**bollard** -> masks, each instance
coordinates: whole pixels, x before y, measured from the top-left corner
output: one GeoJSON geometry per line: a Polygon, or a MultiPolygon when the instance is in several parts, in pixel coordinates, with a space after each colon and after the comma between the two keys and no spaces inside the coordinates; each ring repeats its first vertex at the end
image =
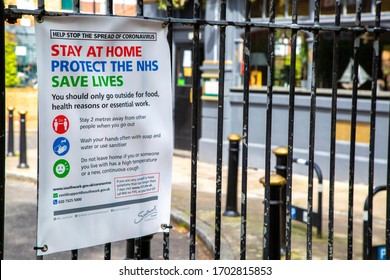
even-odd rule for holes
{"type": "Polygon", "coordinates": [[[288,148],[286,147],[282,147],[282,146],[273,150],[274,155],[275,153],[276,159],[276,167],[275,165],[276,174],[277,174],[285,178],[287,177],[287,162],[288,148]]]}
{"type": "Polygon", "coordinates": [[[14,150],[14,126],[13,124],[14,120],[13,115],[14,107],[10,106],[8,108],[8,143],[7,156],[13,156],[15,155],[14,150]]]}
{"type": "Polygon", "coordinates": [[[239,150],[239,145],[241,138],[238,134],[233,134],[228,136],[229,144],[229,152],[228,175],[227,189],[226,204],[226,210],[222,215],[232,217],[236,217],[240,215],[237,210],[237,192],[238,172],[239,150]]]}
{"type": "MultiPolygon", "coordinates": [[[[280,146],[273,150],[273,152],[276,157],[276,163],[275,167],[276,173],[284,178],[287,178],[287,164],[288,148],[283,146],[280,146]]],[[[281,229],[282,235],[281,239],[282,243],[282,247],[283,251],[284,251],[286,240],[285,236],[286,228],[286,215],[282,215],[281,218],[281,229]]],[[[282,204],[281,209],[282,213],[286,213],[286,187],[284,186],[281,191],[281,196],[282,204]]]]}
{"type": "MultiPolygon", "coordinates": [[[[271,174],[270,181],[270,216],[269,232],[270,240],[268,241],[269,247],[269,260],[281,260],[282,236],[283,236],[282,232],[282,217],[285,216],[285,212],[282,211],[282,207],[281,192],[284,187],[285,189],[286,182],[285,178],[277,174],[271,174]]],[[[259,180],[265,187],[265,177],[264,177],[259,180]]]]}
{"type": "Polygon", "coordinates": [[[29,168],[28,164],[27,163],[27,155],[26,128],[26,117],[27,111],[23,110],[21,111],[19,111],[20,117],[20,144],[19,142],[20,147],[19,162],[18,168],[29,168]]]}
{"type": "Polygon", "coordinates": [[[126,243],[126,260],[132,260],[136,259],[145,260],[152,260],[151,253],[151,241],[153,237],[153,234],[134,239],[128,239],[126,243]],[[137,247],[139,246],[141,251],[139,253],[137,249],[137,247]],[[136,242],[139,241],[139,240],[136,239],[140,239],[140,242],[136,242]]]}

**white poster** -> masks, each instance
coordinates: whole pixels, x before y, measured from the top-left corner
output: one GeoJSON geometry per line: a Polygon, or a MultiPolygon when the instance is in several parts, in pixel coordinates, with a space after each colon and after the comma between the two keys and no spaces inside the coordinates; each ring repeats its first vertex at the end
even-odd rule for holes
{"type": "Polygon", "coordinates": [[[167,30],[161,22],[121,17],[84,16],[46,17],[42,23],[36,23],[39,90],[39,174],[37,247],[39,255],[80,248],[143,236],[162,231],[161,225],[170,223],[170,208],[173,142],[172,135],[172,95],[169,45],[166,36],[167,30]]]}

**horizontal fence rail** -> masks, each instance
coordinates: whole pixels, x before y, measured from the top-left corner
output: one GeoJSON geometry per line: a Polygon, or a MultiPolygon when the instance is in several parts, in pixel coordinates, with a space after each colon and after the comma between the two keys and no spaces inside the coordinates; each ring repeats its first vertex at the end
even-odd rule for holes
{"type": "MultiPolygon", "coordinates": [[[[243,42],[242,73],[242,115],[233,117],[242,118],[241,193],[241,231],[237,244],[240,248],[240,260],[247,259],[247,241],[248,171],[251,152],[250,121],[265,118],[265,130],[260,133],[265,136],[264,170],[263,231],[262,259],[270,259],[270,237],[271,185],[271,156],[273,145],[272,133],[275,129],[274,114],[276,47],[278,32],[284,31],[291,47],[288,87],[288,99],[286,168],[283,173],[286,180],[284,199],[286,203],[283,215],[282,247],[285,251],[285,259],[292,259],[292,239],[293,163],[297,162],[294,144],[297,136],[294,132],[296,121],[296,85],[298,49],[297,45],[298,33],[303,32],[310,37],[313,43],[310,56],[311,64],[310,104],[308,135],[308,160],[304,163],[308,171],[306,237],[306,259],[313,259],[313,244],[312,227],[317,225],[313,210],[313,186],[314,174],[320,172],[315,162],[316,150],[316,131],[318,74],[318,58],[321,54],[321,32],[330,32],[333,37],[333,53],[328,62],[332,64],[331,110],[329,140],[329,169],[327,255],[328,260],[334,259],[334,245],[336,181],[336,136],[338,89],[340,72],[339,63],[341,55],[342,34],[351,34],[353,38],[353,56],[354,60],[351,103],[349,154],[349,165],[346,172],[349,174],[348,191],[347,258],[354,259],[354,211],[356,159],[356,136],[358,124],[359,61],[364,54],[361,49],[362,34],[373,35],[372,49],[371,96],[369,153],[368,192],[365,209],[364,232],[364,257],[368,258],[373,255],[372,232],[373,225],[374,169],[376,146],[376,110],[378,81],[380,68],[380,49],[381,36],[390,32],[389,25],[384,26],[381,21],[382,1],[372,1],[373,25],[368,25],[362,22],[363,0],[357,0],[355,6],[354,23],[342,24],[343,1],[336,0],[333,23],[322,23],[320,0],[310,0],[313,16],[301,20],[298,12],[302,1],[292,0],[291,16],[281,18],[277,17],[277,5],[285,1],[269,0],[269,17],[253,18],[251,14],[254,5],[252,0],[242,1],[241,20],[227,18],[227,6],[233,1],[219,0],[217,5],[219,9],[219,19],[207,20],[201,13],[204,1],[198,0],[188,1],[192,7],[192,18],[173,17],[173,7],[172,0],[166,0],[166,17],[145,16],[145,1],[137,0],[135,17],[162,21],[169,26],[168,39],[172,55],[174,46],[173,40],[174,26],[191,26],[193,35],[192,42],[192,90],[191,119],[191,159],[189,237],[189,259],[194,260],[196,255],[197,216],[198,210],[198,188],[199,129],[202,119],[199,109],[202,105],[201,92],[202,87],[201,34],[203,27],[216,27],[218,31],[218,53],[218,91],[217,96],[215,214],[214,259],[221,259],[222,219],[221,215],[222,203],[224,142],[225,122],[227,89],[226,73],[227,31],[232,28],[241,29],[243,42]],[[267,58],[266,103],[265,116],[251,115],[251,99],[250,75],[251,67],[251,54],[254,43],[251,35],[258,30],[265,30],[268,36],[267,49],[267,58]]],[[[47,16],[84,15],[80,11],[80,1],[73,1],[72,12],[49,11],[45,9],[45,1],[39,0],[37,10],[20,9],[15,6],[4,7],[4,1],[2,1],[1,21],[13,24],[24,15],[31,15],[39,20],[47,16]]],[[[3,54],[0,58],[1,119],[0,144],[3,158],[5,158],[6,113],[5,102],[6,91],[5,80],[5,60],[3,54]]],[[[150,236],[127,240],[126,255],[128,259],[138,259],[151,258],[148,254],[150,236]]],[[[387,185],[381,188],[386,191],[386,241],[385,248],[387,259],[390,260],[390,172],[387,172],[387,185]]],[[[1,218],[4,225],[5,193],[5,160],[1,160],[1,218]]],[[[169,259],[170,234],[165,232],[163,238],[162,250],[164,259],[169,259]]],[[[113,0],[106,2],[106,15],[115,16],[113,0]]],[[[111,244],[105,244],[103,258],[111,260],[111,244]]],[[[387,170],[390,170],[390,138],[387,134],[388,142],[387,170]]],[[[4,226],[1,241],[1,259],[4,259],[4,226]]],[[[71,259],[78,259],[78,250],[72,250],[71,259]]],[[[0,52],[5,54],[5,44],[3,38],[0,52]]],[[[2,38],[5,36],[4,24],[0,31],[2,38]]],[[[170,224],[164,227],[171,228],[170,224]]]]}

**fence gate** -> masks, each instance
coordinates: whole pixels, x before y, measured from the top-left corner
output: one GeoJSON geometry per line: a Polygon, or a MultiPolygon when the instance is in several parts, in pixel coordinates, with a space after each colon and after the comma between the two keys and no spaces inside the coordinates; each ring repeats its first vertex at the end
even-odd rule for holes
{"type": "MultiPolygon", "coordinates": [[[[310,125],[307,129],[309,137],[306,257],[312,260],[313,191],[317,101],[319,83],[318,60],[321,55],[321,35],[323,31],[333,35],[333,57],[328,57],[328,63],[332,64],[330,98],[331,102],[331,129],[329,133],[330,144],[329,148],[330,160],[329,168],[328,211],[328,259],[333,259],[334,233],[334,214],[336,159],[336,135],[338,88],[341,71],[339,64],[342,48],[345,38],[353,38],[348,41],[353,45],[353,67],[350,99],[352,103],[350,125],[350,139],[348,144],[350,148],[349,166],[345,172],[349,172],[349,183],[348,216],[348,244],[347,251],[348,259],[353,259],[353,226],[355,171],[356,131],[358,126],[357,107],[359,88],[359,61],[365,54],[361,52],[361,41],[368,36],[372,42],[371,89],[368,97],[371,101],[368,150],[369,175],[367,179],[368,191],[366,219],[365,256],[373,256],[372,233],[373,222],[372,213],[373,205],[375,146],[375,132],[379,129],[389,130],[390,126],[381,128],[376,126],[376,118],[381,59],[380,50],[381,36],[388,36],[390,30],[389,25],[383,25],[381,16],[386,16],[386,20],[390,19],[389,12],[382,12],[382,6],[386,4],[381,1],[323,1],[334,3],[332,14],[327,16],[328,22],[322,23],[322,11],[330,4],[322,4],[320,0],[296,1],[273,0],[253,1],[249,0],[239,1],[241,20],[227,18],[227,7],[237,2],[223,0],[215,1],[219,17],[212,20],[206,19],[201,13],[203,5],[207,5],[210,1],[193,0],[185,4],[192,9],[192,18],[174,17],[174,6],[178,1],[169,0],[159,1],[166,5],[166,13],[162,16],[145,16],[144,12],[146,5],[157,1],[148,1],[138,0],[136,4],[137,17],[159,20],[169,25],[168,41],[173,49],[172,39],[177,26],[190,26],[192,30],[192,68],[191,75],[192,83],[191,124],[191,186],[189,259],[195,259],[197,223],[197,176],[199,145],[199,127],[202,121],[200,113],[202,85],[200,52],[201,46],[200,32],[202,28],[211,26],[218,30],[215,42],[217,52],[218,72],[217,102],[216,163],[215,239],[214,248],[215,259],[220,259],[221,245],[222,174],[224,147],[224,123],[226,88],[225,74],[227,45],[226,38],[227,31],[231,29],[242,29],[243,51],[243,58],[237,57],[238,64],[242,65],[242,143],[241,166],[242,170],[241,185],[241,226],[240,247],[240,259],[246,259],[247,249],[247,203],[250,136],[249,121],[263,116],[250,115],[251,77],[251,52],[255,43],[251,35],[258,31],[266,31],[268,40],[266,75],[266,112],[265,116],[266,128],[260,133],[265,136],[265,148],[264,161],[265,171],[263,259],[269,259],[270,253],[270,201],[270,184],[272,169],[272,160],[273,104],[276,88],[276,77],[277,41],[283,32],[289,41],[289,70],[286,74],[288,87],[288,118],[287,145],[288,153],[286,169],[286,205],[284,238],[285,242],[285,259],[290,260],[292,251],[291,240],[292,219],[291,206],[294,151],[294,128],[296,105],[297,85],[298,35],[299,31],[309,35],[313,40],[312,50],[308,54],[311,67],[307,70],[310,77],[310,125]],[[309,19],[301,20],[300,4],[309,10],[309,19]],[[257,18],[252,17],[252,8],[261,7],[261,16],[257,18]],[[351,24],[343,24],[343,17],[348,11],[348,20],[353,19],[351,24]],[[367,14],[371,17],[373,24],[364,24],[367,14]],[[277,16],[284,13],[283,19],[277,16]]],[[[1,21],[13,24],[24,15],[31,15],[38,18],[46,15],[61,16],[72,14],[80,15],[80,0],[66,1],[72,3],[71,12],[51,12],[43,0],[38,0],[38,7],[34,9],[20,9],[15,6],[3,6],[7,2],[2,1],[1,21]]],[[[5,194],[5,175],[6,117],[5,98],[7,93],[5,83],[5,56],[0,55],[1,119],[1,131],[0,135],[2,160],[1,165],[1,219],[4,224],[5,194]]],[[[387,172],[384,176],[387,196],[386,209],[386,256],[390,260],[390,174],[389,170],[390,154],[390,138],[387,133],[387,172]]],[[[105,5],[107,15],[114,15],[114,1],[95,1],[105,5]]],[[[169,233],[164,235],[164,257],[169,260],[169,233]]],[[[5,25],[2,24],[0,53],[5,53],[5,25]]],[[[138,248],[142,245],[142,237],[135,240],[128,240],[129,247],[138,248]]],[[[4,259],[4,226],[1,237],[1,258],[4,259]]],[[[110,244],[106,244],[105,259],[110,257],[110,244]]],[[[134,258],[141,258],[140,250],[136,250],[134,258]]],[[[72,252],[73,258],[77,259],[77,250],[72,252]]]]}

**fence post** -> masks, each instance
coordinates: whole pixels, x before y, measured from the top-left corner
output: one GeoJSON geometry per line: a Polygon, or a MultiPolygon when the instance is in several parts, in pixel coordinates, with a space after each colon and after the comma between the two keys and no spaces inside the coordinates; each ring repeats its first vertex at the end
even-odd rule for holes
{"type": "Polygon", "coordinates": [[[141,251],[140,256],[141,260],[152,260],[151,253],[151,241],[153,237],[153,234],[152,234],[150,235],[149,235],[141,237],[141,251]]]}
{"type": "MultiPolygon", "coordinates": [[[[270,181],[270,220],[269,229],[270,233],[269,246],[269,260],[281,260],[281,250],[282,248],[281,243],[283,234],[282,233],[282,218],[285,214],[282,209],[283,202],[281,198],[282,191],[286,184],[286,179],[278,174],[271,174],[270,181]]],[[[259,180],[265,187],[265,177],[264,177],[259,180]]]]}
{"type": "MultiPolygon", "coordinates": [[[[273,150],[273,152],[276,157],[276,163],[275,167],[276,173],[284,178],[287,178],[287,164],[288,148],[283,146],[280,146],[273,150]]],[[[285,216],[286,210],[286,187],[283,187],[281,191],[281,201],[282,199],[281,211],[285,214],[281,216],[281,229],[282,235],[281,239],[282,245],[282,249],[286,248],[285,247],[286,240],[285,236],[286,228],[286,214],[285,216]]]]}
{"type": "Polygon", "coordinates": [[[8,108],[8,149],[7,156],[13,156],[15,155],[14,150],[14,120],[13,116],[14,107],[10,106],[8,108]]]}
{"type": "Polygon", "coordinates": [[[135,239],[128,239],[126,242],[126,260],[133,260],[138,258],[141,260],[152,260],[151,253],[151,241],[153,237],[153,234],[145,236],[141,237],[140,238],[140,242],[138,242],[139,240],[135,239]],[[140,248],[135,249],[139,246],[140,248]],[[137,251],[140,250],[142,251],[137,251]]]}
{"type": "Polygon", "coordinates": [[[239,150],[239,144],[242,137],[237,134],[232,134],[228,136],[229,144],[229,153],[228,176],[227,189],[226,206],[226,210],[222,215],[232,217],[236,217],[240,215],[237,210],[237,192],[238,172],[239,150]]]}
{"type": "Polygon", "coordinates": [[[26,117],[27,111],[23,110],[21,110],[20,112],[19,110],[20,118],[20,146],[19,163],[18,168],[29,168],[29,167],[27,163],[27,150],[26,131],[26,117]]]}
{"type": "Polygon", "coordinates": [[[135,245],[134,244],[134,239],[127,239],[126,242],[126,258],[124,259],[129,260],[131,260],[135,259],[134,250],[135,245]]]}

